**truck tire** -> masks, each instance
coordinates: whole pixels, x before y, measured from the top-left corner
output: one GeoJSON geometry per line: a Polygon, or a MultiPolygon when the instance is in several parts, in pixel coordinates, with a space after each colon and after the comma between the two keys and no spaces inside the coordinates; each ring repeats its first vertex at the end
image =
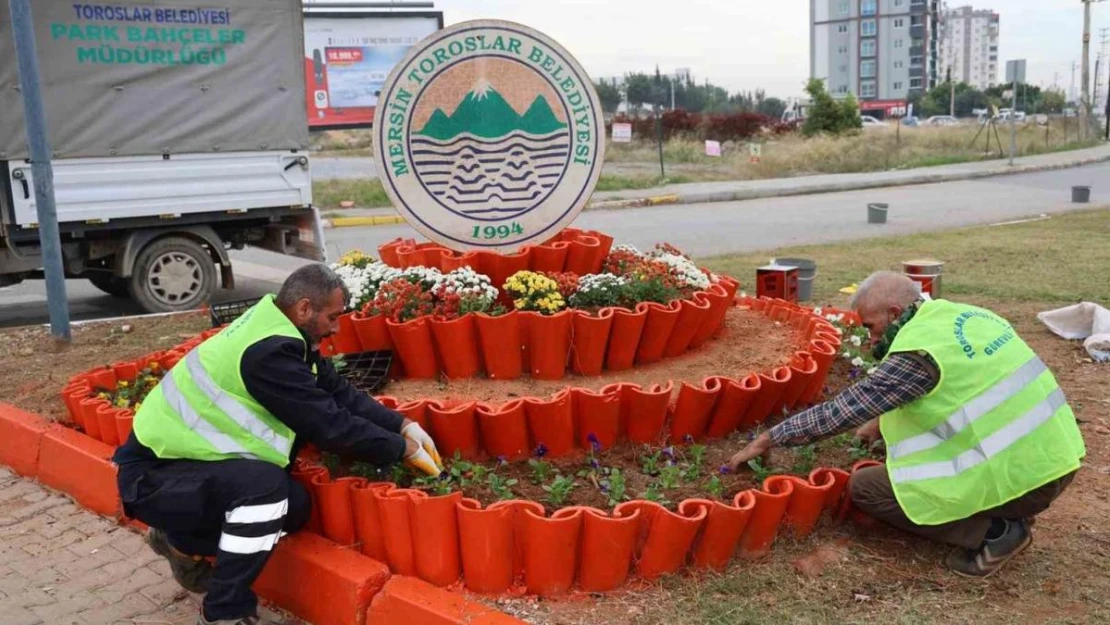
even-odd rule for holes
{"type": "Polygon", "coordinates": [[[141,250],[136,258],[129,283],[131,297],[147,312],[170,312],[196,309],[209,300],[217,285],[217,274],[212,257],[201,245],[189,238],[171,236],[155,240],[141,250]]]}
{"type": "Polygon", "coordinates": [[[109,273],[103,273],[97,272],[89,274],[88,279],[93,285],[102,291],[114,297],[125,298],[130,296],[128,280],[113,275],[109,273]]]}

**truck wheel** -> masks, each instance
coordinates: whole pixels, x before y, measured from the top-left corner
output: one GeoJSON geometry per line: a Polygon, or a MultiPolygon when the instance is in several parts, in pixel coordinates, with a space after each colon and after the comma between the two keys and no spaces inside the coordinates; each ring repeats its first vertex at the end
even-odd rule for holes
{"type": "Polygon", "coordinates": [[[112,296],[122,298],[130,296],[128,281],[126,279],[118,277],[108,273],[95,272],[89,274],[88,281],[102,291],[112,296]]]}
{"type": "Polygon", "coordinates": [[[129,284],[130,292],[135,301],[147,312],[168,312],[194,309],[209,300],[216,287],[217,273],[211,255],[200,245],[191,239],[179,237],[166,237],[154,241],[140,251],[136,258],[129,284]]]}

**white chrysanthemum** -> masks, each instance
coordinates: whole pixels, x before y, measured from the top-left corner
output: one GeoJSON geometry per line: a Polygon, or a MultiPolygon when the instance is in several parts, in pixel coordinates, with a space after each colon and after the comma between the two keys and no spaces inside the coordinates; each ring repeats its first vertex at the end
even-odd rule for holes
{"type": "Polygon", "coordinates": [[[448,294],[455,293],[464,297],[475,297],[495,300],[500,292],[491,283],[491,279],[486,275],[478,273],[469,267],[461,267],[446,274],[442,274],[438,277],[436,285],[433,289],[433,293],[444,293],[448,294]]]}
{"type": "Polygon", "coordinates": [[[849,336],[849,341],[855,346],[859,346],[862,344],[862,340],[860,336],[856,335],[849,336]]]}
{"type": "Polygon", "coordinates": [[[608,273],[603,273],[599,274],[588,274],[583,276],[579,279],[577,292],[588,293],[593,291],[607,288],[623,286],[628,283],[627,278],[608,273]]]}
{"type": "Polygon", "coordinates": [[[711,283],[710,278],[697,267],[697,265],[685,257],[673,254],[659,254],[655,259],[666,264],[684,285],[698,289],[705,289],[709,287],[711,283]]]}
{"type": "Polygon", "coordinates": [[[612,251],[617,251],[630,253],[643,258],[644,254],[634,246],[630,244],[618,244],[612,247],[612,251]]]}
{"type": "Polygon", "coordinates": [[[853,358],[851,362],[852,366],[859,367],[863,366],[864,362],[862,358],[858,356],[854,358],[853,358]]]}

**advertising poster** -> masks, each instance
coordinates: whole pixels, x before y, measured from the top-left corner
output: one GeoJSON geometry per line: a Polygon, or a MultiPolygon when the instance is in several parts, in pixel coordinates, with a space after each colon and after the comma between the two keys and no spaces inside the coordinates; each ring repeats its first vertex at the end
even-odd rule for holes
{"type": "Polygon", "coordinates": [[[382,87],[391,70],[406,54],[413,45],[442,28],[442,13],[314,13],[309,10],[304,14],[306,101],[310,128],[314,130],[371,126],[382,87]]]}

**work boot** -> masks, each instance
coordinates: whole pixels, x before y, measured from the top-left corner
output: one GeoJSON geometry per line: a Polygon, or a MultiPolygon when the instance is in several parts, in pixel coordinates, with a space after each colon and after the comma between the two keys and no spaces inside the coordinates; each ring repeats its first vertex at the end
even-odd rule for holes
{"type": "Polygon", "coordinates": [[[266,618],[255,615],[238,619],[224,620],[218,620],[212,621],[206,619],[202,611],[201,615],[198,618],[197,625],[279,625],[279,621],[266,618]]]}
{"type": "Polygon", "coordinates": [[[183,588],[194,593],[207,593],[207,584],[213,573],[213,565],[201,556],[190,556],[179,551],[171,545],[165,532],[159,529],[151,528],[146,537],[147,543],[155,553],[167,559],[174,578],[183,588]]]}
{"type": "Polygon", "coordinates": [[[946,559],[946,565],[957,574],[968,577],[985,578],[997,572],[1010,560],[1020,553],[1031,544],[1033,538],[1026,519],[1004,520],[1005,528],[998,537],[986,539],[978,549],[955,548],[946,559]]]}
{"type": "Polygon", "coordinates": [[[211,621],[206,619],[202,613],[198,618],[197,625],[264,625],[262,621],[256,616],[252,616],[234,620],[223,620],[211,621]]]}

